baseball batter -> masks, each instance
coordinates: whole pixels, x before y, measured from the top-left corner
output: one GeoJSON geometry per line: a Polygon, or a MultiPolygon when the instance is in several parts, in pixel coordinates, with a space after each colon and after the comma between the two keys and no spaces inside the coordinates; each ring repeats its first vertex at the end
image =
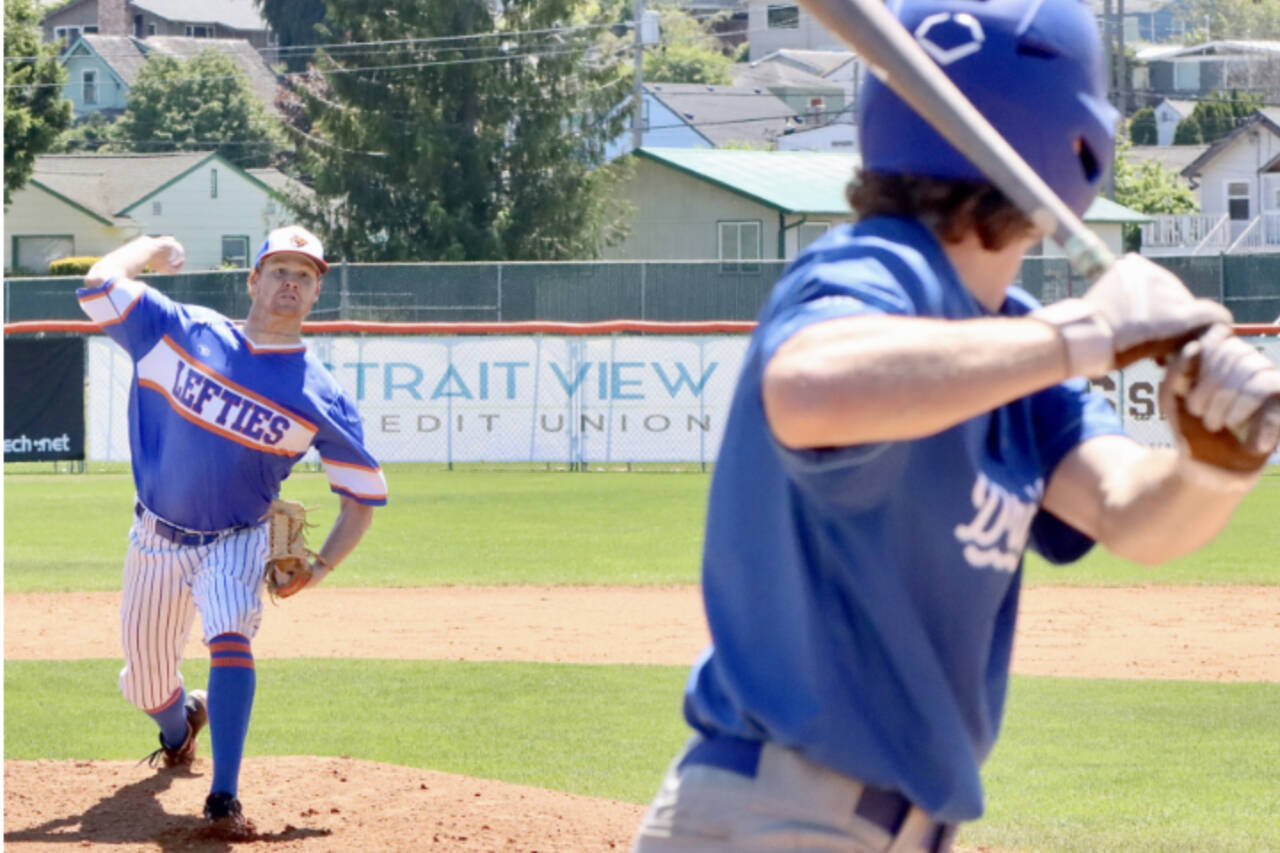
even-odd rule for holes
{"type": "MultiPolygon", "coordinates": [[[[1179,340],[1231,319],[1223,307],[1194,298],[1175,277],[1138,257],[1128,256],[1083,296],[1044,307],[1011,285],[1026,250],[1043,235],[872,74],[867,76],[859,115],[863,168],[848,191],[859,222],[838,227],[808,247],[788,269],[763,308],[736,388],[710,493],[701,577],[712,642],[689,674],[682,710],[694,734],[669,769],[635,839],[635,851],[949,851],[958,826],[984,811],[979,769],[995,742],[1004,704],[1024,552],[1029,545],[1053,563],[1077,560],[1096,542],[1125,557],[1152,565],[1190,552],[1217,535],[1264,462],[1241,447],[1216,457],[1205,450],[1223,426],[1243,424],[1280,385],[1280,372],[1221,325],[1184,348],[1170,363],[1162,402],[1180,436],[1179,448],[1147,449],[1124,435],[1112,410],[1083,380],[1111,370],[1118,355],[1150,342],[1179,340]],[[1181,402],[1171,391],[1192,385],[1181,402]]],[[[1083,0],[906,0],[892,8],[967,95],[1078,215],[1090,204],[1113,157],[1114,111],[1108,106],[1093,14],[1083,0]]]]}
{"type": "Polygon", "coordinates": [[[339,514],[314,563],[310,585],[318,583],[354,549],[370,524],[373,508],[386,502],[386,485],[381,469],[364,446],[361,421],[353,403],[301,340],[301,324],[317,300],[327,266],[319,239],[294,225],[271,232],[257,254],[247,283],[252,306],[243,328],[212,310],[175,302],[135,278],[146,266],[164,274],[181,269],[183,248],[173,237],[141,237],[104,256],[89,272],[78,295],[83,311],[131,356],[135,366],[129,405],[130,444],[137,499],[124,570],[121,633],[125,664],[118,681],[124,696],[158,722],[160,747],[149,758],[165,767],[189,766],[195,758],[197,736],[207,722],[212,740],[213,774],[204,814],[215,831],[234,836],[253,832],[238,800],[238,778],[256,685],[252,642],[261,621],[266,530],[262,520],[291,468],[314,445],[340,502],[339,514]],[[186,690],[180,669],[185,644],[197,611],[211,658],[208,691],[186,690]]]}

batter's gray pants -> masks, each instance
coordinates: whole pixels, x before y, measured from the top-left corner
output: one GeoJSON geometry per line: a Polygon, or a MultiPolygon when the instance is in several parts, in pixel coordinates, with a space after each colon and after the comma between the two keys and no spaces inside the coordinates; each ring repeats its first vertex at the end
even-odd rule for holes
{"type": "Polygon", "coordinates": [[[948,853],[956,828],[941,828],[923,812],[913,806],[895,834],[857,813],[865,788],[860,782],[808,761],[796,752],[766,743],[762,748],[754,777],[700,763],[681,763],[686,753],[701,740],[696,735],[670,766],[659,791],[643,819],[632,849],[633,853],[764,853],[768,851],[806,851],[826,853],[948,853]]]}

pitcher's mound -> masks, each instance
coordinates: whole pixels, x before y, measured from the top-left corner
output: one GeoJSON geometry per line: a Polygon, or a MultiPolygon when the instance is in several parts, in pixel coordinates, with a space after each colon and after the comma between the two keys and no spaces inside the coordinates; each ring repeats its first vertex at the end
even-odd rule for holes
{"type": "Polygon", "coordinates": [[[349,758],[295,757],[245,759],[240,794],[246,816],[256,825],[253,838],[233,842],[209,837],[201,815],[212,765],[200,757],[192,769],[157,771],[130,761],[5,761],[4,848],[21,853],[98,849],[114,851],[353,851],[371,853],[378,851],[627,851],[644,806],[349,758]]]}

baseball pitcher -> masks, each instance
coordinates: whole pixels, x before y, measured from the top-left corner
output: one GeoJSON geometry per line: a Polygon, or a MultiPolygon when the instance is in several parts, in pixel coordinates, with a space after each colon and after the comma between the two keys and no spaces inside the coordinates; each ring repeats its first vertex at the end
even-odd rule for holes
{"type": "MultiPolygon", "coordinates": [[[[1012,286],[1024,253],[1044,235],[874,75],[868,75],[860,101],[861,170],[848,190],[858,223],[836,227],[806,249],[786,271],[763,309],[740,375],[710,493],[701,582],[712,641],[689,675],[682,709],[695,734],[670,767],[637,833],[635,851],[950,851],[958,825],[983,813],[980,768],[996,740],[1005,698],[1024,552],[1029,546],[1054,563],[1076,561],[1097,543],[1126,558],[1153,565],[1191,552],[1214,537],[1258,478],[1270,448],[1245,445],[1233,435],[1280,386],[1280,371],[1231,332],[1225,308],[1193,297],[1177,278],[1139,257],[1127,256],[1081,297],[1043,307],[1012,286]],[[1161,401],[1179,436],[1178,448],[1146,448],[1125,435],[1112,409],[1085,381],[1154,343],[1172,349],[1161,401]]],[[[904,0],[890,5],[916,39],[932,40],[942,68],[1077,215],[1092,202],[1112,161],[1116,115],[1107,102],[1100,43],[1089,6],[1081,0],[904,0]]]]}
{"type": "Polygon", "coordinates": [[[212,310],[176,302],[136,279],[145,266],[165,274],[179,271],[184,263],[183,247],[172,237],[141,237],[106,255],[91,268],[78,295],[83,311],[132,357],[135,369],[129,404],[130,439],[136,499],[124,569],[121,633],[125,664],[119,679],[121,692],[159,724],[159,747],[149,758],[165,768],[189,766],[195,758],[197,734],[209,724],[214,770],[203,813],[215,833],[237,839],[254,833],[238,799],[239,770],[256,686],[252,642],[261,621],[263,581],[283,596],[318,583],[354,549],[371,523],[373,507],[386,503],[386,485],[381,469],[365,447],[356,406],[301,340],[301,324],[318,299],[327,267],[320,240],[302,228],[293,226],[272,231],[257,253],[247,284],[252,306],[243,327],[212,310]],[[292,466],[314,445],[341,505],[337,519],[318,553],[304,549],[297,513],[275,499],[292,466]],[[210,654],[209,689],[186,691],[180,669],[183,651],[197,611],[210,654]]]}

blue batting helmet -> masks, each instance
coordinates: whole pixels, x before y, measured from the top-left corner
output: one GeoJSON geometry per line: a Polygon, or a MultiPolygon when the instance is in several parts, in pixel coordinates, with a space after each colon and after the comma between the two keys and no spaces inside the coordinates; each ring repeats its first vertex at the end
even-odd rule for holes
{"type": "MultiPolygon", "coordinates": [[[[1108,102],[1100,39],[1092,12],[1085,0],[891,0],[890,8],[952,80],[1041,177],[1079,215],[1090,205],[1113,162],[1116,112],[1108,102]]],[[[859,102],[859,131],[863,167],[876,172],[986,181],[986,177],[873,74],[868,74],[859,102]]]]}

